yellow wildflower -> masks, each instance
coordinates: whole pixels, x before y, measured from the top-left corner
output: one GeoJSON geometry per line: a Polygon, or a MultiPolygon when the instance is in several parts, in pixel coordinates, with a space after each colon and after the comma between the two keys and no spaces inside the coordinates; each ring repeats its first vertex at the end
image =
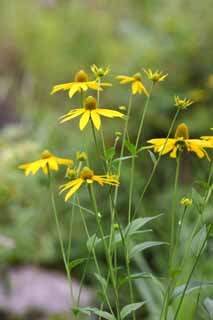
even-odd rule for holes
{"type": "Polygon", "coordinates": [[[137,73],[132,76],[128,76],[122,75],[117,76],[116,78],[120,80],[120,84],[123,84],[132,83],[132,94],[141,94],[143,91],[147,97],[149,94],[147,90],[143,84],[141,80],[141,74],[139,73],[137,73]]]}
{"type": "Polygon", "coordinates": [[[191,206],[193,201],[191,200],[193,199],[189,198],[183,197],[180,202],[181,205],[187,207],[187,206],[191,206]]]}
{"type": "Polygon", "coordinates": [[[50,170],[58,171],[58,165],[63,165],[70,166],[73,164],[73,160],[60,158],[57,157],[52,154],[47,150],[46,150],[42,152],[41,157],[39,160],[29,163],[24,164],[19,166],[19,168],[25,170],[25,175],[28,176],[31,172],[34,176],[38,170],[41,169],[42,169],[45,174],[47,175],[50,168],[50,170]]]}
{"type": "Polygon", "coordinates": [[[181,109],[185,109],[189,107],[190,105],[194,103],[195,102],[191,100],[186,98],[182,99],[179,98],[179,96],[176,96],[174,97],[175,105],[176,106],[181,109]]]}
{"type": "Polygon", "coordinates": [[[93,72],[96,77],[96,79],[99,79],[105,76],[109,73],[110,69],[108,65],[105,69],[101,68],[98,68],[94,63],[92,66],[91,64],[91,68],[90,66],[92,72],[93,72]]]}
{"type": "Polygon", "coordinates": [[[52,90],[51,93],[52,94],[61,90],[69,90],[69,97],[72,98],[75,94],[77,92],[86,91],[89,89],[98,90],[102,90],[101,86],[111,86],[111,84],[109,83],[104,83],[98,84],[97,81],[93,80],[94,81],[89,81],[87,73],[83,70],[81,70],[77,72],[75,76],[74,82],[67,83],[63,84],[55,85],[52,90]]]}
{"type": "Polygon", "coordinates": [[[146,70],[145,68],[144,71],[148,78],[154,82],[154,83],[164,81],[167,76],[169,75],[167,74],[163,74],[163,71],[161,71],[157,70],[153,72],[151,69],[146,70]]]}
{"type": "Polygon", "coordinates": [[[90,184],[95,182],[102,186],[105,184],[109,184],[110,185],[115,186],[119,185],[119,181],[113,177],[108,175],[95,175],[93,171],[89,168],[88,167],[84,167],[80,173],[80,177],[76,179],[72,180],[65,184],[60,186],[60,193],[61,193],[69,189],[65,197],[65,202],[67,202],[70,197],[85,183],[90,184]]]}
{"type": "Polygon", "coordinates": [[[163,155],[169,153],[171,158],[176,158],[177,154],[177,151],[183,151],[184,149],[188,151],[189,152],[193,152],[200,158],[207,157],[208,160],[210,160],[205,148],[212,148],[211,144],[207,141],[206,141],[199,139],[189,139],[189,133],[187,125],[183,123],[177,126],[174,138],[161,138],[153,139],[146,141],[151,144],[153,149],[154,147],[154,151],[159,153],[163,155]]]}
{"type": "Polygon", "coordinates": [[[97,103],[96,99],[92,96],[88,96],[84,101],[84,107],[82,108],[73,109],[66,114],[61,117],[60,118],[60,122],[63,123],[72,119],[78,116],[82,115],[80,119],[80,123],[79,124],[80,130],[83,130],[86,126],[89,120],[91,119],[93,123],[97,130],[99,130],[101,125],[101,121],[100,116],[103,116],[111,118],[118,117],[123,118],[124,116],[123,114],[117,111],[108,109],[98,108],[97,107],[97,103]]]}
{"type": "Polygon", "coordinates": [[[202,136],[201,139],[209,142],[213,148],[213,136],[202,136]]]}

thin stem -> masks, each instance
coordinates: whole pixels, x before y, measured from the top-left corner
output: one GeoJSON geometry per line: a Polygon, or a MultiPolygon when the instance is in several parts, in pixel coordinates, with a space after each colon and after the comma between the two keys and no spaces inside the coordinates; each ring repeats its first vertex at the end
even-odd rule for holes
{"type": "Polygon", "coordinates": [[[105,237],[102,226],[101,224],[98,210],[95,195],[92,187],[89,183],[88,185],[88,189],[91,201],[92,204],[94,209],[96,220],[104,247],[107,261],[108,263],[110,273],[114,291],[115,293],[115,301],[116,305],[117,315],[118,320],[120,320],[120,315],[119,298],[114,271],[110,254],[109,249],[106,242],[105,237]]]}
{"type": "Polygon", "coordinates": [[[65,250],[64,246],[63,239],[60,226],[57,209],[55,201],[54,192],[53,182],[53,178],[50,171],[48,171],[49,177],[49,184],[51,197],[51,201],[54,215],[56,225],[58,236],[59,241],[61,250],[61,252],[63,259],[67,276],[69,284],[71,297],[71,301],[73,308],[76,305],[73,291],[72,284],[71,276],[68,264],[66,258],[65,250]]]}
{"type": "Polygon", "coordinates": [[[162,148],[161,152],[160,152],[156,162],[155,162],[150,175],[145,185],[138,201],[138,203],[133,215],[133,219],[134,218],[140,207],[141,203],[148,188],[151,182],[157,168],[164,150],[168,140],[174,127],[176,120],[180,112],[180,109],[178,108],[173,119],[170,127],[164,144],[162,148]]]}
{"type": "MultiPolygon", "coordinates": [[[[131,219],[132,204],[134,187],[135,169],[135,163],[136,159],[134,156],[131,161],[131,165],[130,182],[129,196],[128,215],[128,223],[130,223],[131,219]]],[[[147,112],[149,103],[151,96],[154,84],[154,82],[152,82],[152,87],[151,85],[150,93],[146,100],[146,101],[142,114],[140,122],[138,131],[135,145],[136,149],[137,151],[137,149],[141,135],[144,124],[145,117],[147,112]]]]}
{"type": "MultiPolygon", "coordinates": [[[[125,124],[123,132],[122,141],[121,147],[120,158],[118,165],[118,170],[117,174],[120,178],[122,162],[121,158],[123,157],[124,153],[125,142],[127,134],[128,129],[128,125],[130,117],[132,105],[132,94],[131,92],[129,99],[127,115],[126,117],[125,124]]],[[[116,186],[115,189],[114,197],[114,201],[113,210],[117,209],[116,208],[118,193],[118,186],[116,186]]]]}
{"type": "Polygon", "coordinates": [[[176,220],[176,215],[177,197],[177,192],[178,184],[180,169],[180,153],[179,153],[176,160],[176,167],[175,178],[174,187],[172,204],[171,215],[171,227],[170,246],[170,260],[169,258],[170,264],[169,262],[170,268],[172,268],[173,260],[173,253],[174,247],[176,240],[175,232],[176,220]]]}
{"type": "Polygon", "coordinates": [[[72,206],[70,219],[69,228],[68,243],[67,256],[67,260],[69,263],[71,252],[72,236],[73,224],[74,208],[73,204],[72,206]]]}
{"type": "Polygon", "coordinates": [[[197,256],[193,266],[189,275],[183,292],[179,303],[174,317],[174,320],[176,320],[180,311],[183,301],[184,298],[190,281],[194,272],[195,269],[199,261],[201,255],[206,243],[207,242],[210,235],[212,226],[210,226],[210,227],[205,238],[197,256]]]}
{"type": "MultiPolygon", "coordinates": [[[[79,198],[78,200],[79,208],[81,217],[86,234],[88,239],[90,239],[90,235],[88,229],[85,218],[80,205],[79,198]]],[[[101,276],[101,272],[100,267],[98,263],[98,262],[95,250],[93,244],[91,252],[92,250],[93,257],[98,274],[101,276]]],[[[114,314],[108,297],[107,294],[105,287],[101,284],[104,296],[105,299],[111,313],[114,314]]],[[[94,240],[95,242],[95,239],[94,240]]]]}
{"type": "Polygon", "coordinates": [[[141,135],[142,130],[144,123],[145,118],[147,111],[148,107],[152,92],[154,85],[153,81],[151,87],[149,96],[147,97],[143,112],[142,111],[142,116],[140,122],[139,128],[138,131],[135,145],[137,149],[141,135]]]}

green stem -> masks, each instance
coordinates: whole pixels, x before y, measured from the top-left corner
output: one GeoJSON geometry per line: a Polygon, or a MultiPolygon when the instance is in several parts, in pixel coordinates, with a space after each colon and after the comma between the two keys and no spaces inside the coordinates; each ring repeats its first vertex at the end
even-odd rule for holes
{"type": "Polygon", "coordinates": [[[157,168],[160,161],[161,157],[166,145],[169,138],[173,129],[177,118],[180,112],[180,109],[178,108],[173,119],[170,127],[162,149],[161,152],[160,152],[156,162],[155,162],[150,175],[145,185],[138,201],[138,203],[134,212],[133,217],[133,219],[136,215],[140,207],[141,203],[148,188],[151,182],[157,168]]]}
{"type": "Polygon", "coordinates": [[[67,254],[67,260],[69,263],[71,251],[72,238],[73,222],[74,210],[74,206],[72,205],[70,220],[69,227],[68,245],[67,254]]]}
{"type": "Polygon", "coordinates": [[[194,272],[195,269],[198,263],[203,250],[210,235],[212,226],[211,225],[201,247],[199,251],[198,256],[197,256],[193,266],[189,275],[183,292],[179,303],[174,317],[174,320],[176,320],[180,311],[185,295],[190,281],[194,272]]]}
{"type": "Polygon", "coordinates": [[[141,118],[139,127],[136,140],[136,145],[135,143],[136,149],[137,149],[141,135],[141,133],[143,128],[144,122],[148,107],[152,92],[153,90],[154,84],[153,82],[150,90],[150,93],[146,100],[146,101],[143,112],[142,111],[142,116],[141,118]]]}
{"type": "Polygon", "coordinates": [[[176,160],[176,167],[175,178],[174,187],[172,204],[171,215],[171,227],[170,246],[170,254],[169,258],[170,264],[169,262],[170,270],[171,270],[173,263],[173,259],[174,247],[176,240],[175,232],[176,220],[177,220],[176,217],[177,197],[177,193],[178,183],[180,171],[180,153],[179,153],[176,160]]]}
{"type": "MultiPolygon", "coordinates": [[[[80,205],[79,198],[78,200],[79,208],[81,217],[86,234],[88,239],[90,239],[90,235],[88,229],[85,218],[80,205]]],[[[101,276],[101,273],[100,266],[99,266],[96,254],[94,247],[93,245],[91,252],[92,250],[93,257],[98,274],[101,276]]],[[[113,311],[108,297],[107,294],[105,287],[101,284],[104,296],[105,299],[111,313],[113,314],[113,311]]],[[[95,242],[95,239],[94,240],[95,242]]]]}
{"type": "Polygon", "coordinates": [[[72,287],[72,281],[70,272],[68,264],[66,258],[65,250],[64,246],[63,239],[60,226],[57,209],[55,201],[54,192],[53,182],[53,178],[50,171],[48,171],[49,179],[49,184],[51,197],[51,201],[54,215],[56,225],[58,236],[59,241],[61,250],[61,252],[63,259],[67,276],[69,284],[70,291],[71,297],[71,301],[72,307],[76,307],[74,306],[76,305],[72,287]]]}
{"type": "MultiPolygon", "coordinates": [[[[128,125],[130,117],[132,106],[132,94],[131,92],[129,99],[127,115],[125,120],[125,124],[122,139],[121,150],[120,154],[120,158],[122,158],[124,154],[124,150],[126,137],[127,135],[128,125]]],[[[118,186],[115,187],[114,199],[113,210],[117,209],[116,208],[118,193],[118,186]]],[[[122,160],[119,160],[118,166],[118,170],[117,175],[120,177],[121,172],[122,160]]]]}
{"type": "Polygon", "coordinates": [[[110,273],[114,291],[115,295],[115,301],[116,305],[117,315],[118,320],[120,320],[120,313],[119,298],[116,281],[114,273],[114,271],[112,263],[112,258],[110,254],[109,249],[106,242],[105,237],[102,226],[101,224],[98,210],[95,195],[92,187],[89,183],[88,185],[88,189],[91,201],[92,204],[94,209],[96,220],[104,247],[107,261],[108,263],[110,273]]]}
{"type": "MultiPolygon", "coordinates": [[[[135,168],[135,163],[136,159],[137,158],[133,157],[131,163],[130,183],[129,196],[128,215],[128,223],[130,223],[131,219],[132,203],[134,187],[135,168]]],[[[154,84],[154,82],[153,82],[151,87],[149,96],[147,97],[146,101],[142,114],[140,122],[138,131],[135,145],[136,149],[137,151],[137,149],[141,135],[144,124],[145,117],[147,112],[149,103],[151,96],[154,84]]]]}

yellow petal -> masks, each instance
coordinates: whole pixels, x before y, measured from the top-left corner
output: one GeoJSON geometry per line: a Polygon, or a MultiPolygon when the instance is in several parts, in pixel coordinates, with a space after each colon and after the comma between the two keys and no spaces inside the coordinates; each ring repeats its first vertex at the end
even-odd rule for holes
{"type": "Polygon", "coordinates": [[[80,181],[74,186],[70,189],[70,192],[69,190],[65,197],[65,202],[67,202],[70,197],[79,189],[84,182],[84,181],[82,178],[81,181],[80,181]]]}
{"type": "Polygon", "coordinates": [[[73,97],[75,93],[79,91],[79,84],[77,83],[73,83],[69,91],[69,97],[72,98],[73,97]]]}
{"type": "Polygon", "coordinates": [[[66,190],[72,187],[77,184],[81,181],[83,180],[81,178],[77,178],[77,179],[70,181],[67,183],[60,186],[59,189],[61,189],[60,192],[60,194],[64,192],[66,190]]]}
{"type": "Polygon", "coordinates": [[[73,165],[73,160],[69,159],[65,159],[56,157],[53,158],[58,162],[56,163],[69,166],[73,165]]]}
{"type": "Polygon", "coordinates": [[[67,83],[63,84],[55,85],[52,90],[50,94],[52,95],[53,94],[56,92],[60,91],[61,90],[67,90],[71,88],[73,83],[72,81],[71,83],[67,83]]]}
{"type": "Polygon", "coordinates": [[[42,169],[45,175],[49,174],[48,173],[48,166],[46,164],[43,168],[42,166],[42,169]]]}
{"type": "Polygon", "coordinates": [[[84,110],[84,112],[80,120],[79,126],[81,131],[84,129],[88,122],[90,117],[90,111],[88,110],[84,110]]]}
{"type": "Polygon", "coordinates": [[[50,159],[49,158],[47,162],[49,166],[49,169],[56,171],[58,171],[58,165],[56,160],[52,157],[50,159]]]}
{"type": "Polygon", "coordinates": [[[101,120],[99,114],[95,111],[97,110],[93,110],[92,109],[91,114],[92,121],[97,130],[99,130],[101,125],[101,120]]]}
{"type": "Polygon", "coordinates": [[[120,84],[125,84],[133,81],[136,80],[132,77],[121,75],[116,76],[116,77],[119,81],[120,79],[120,84]]]}
{"type": "Polygon", "coordinates": [[[138,86],[137,82],[133,82],[132,85],[132,94],[135,95],[136,93],[140,93],[140,91],[138,91],[138,86]]]}
{"type": "Polygon", "coordinates": [[[120,117],[120,118],[124,117],[124,114],[121,113],[117,111],[108,109],[97,108],[96,111],[98,114],[103,116],[111,118],[116,117],[120,117]]]}
{"type": "Polygon", "coordinates": [[[61,121],[60,119],[60,123],[63,123],[72,119],[82,114],[83,112],[84,114],[84,110],[83,108],[81,109],[77,109],[73,110],[73,113],[69,112],[69,113],[64,115],[60,117],[61,121]]]}

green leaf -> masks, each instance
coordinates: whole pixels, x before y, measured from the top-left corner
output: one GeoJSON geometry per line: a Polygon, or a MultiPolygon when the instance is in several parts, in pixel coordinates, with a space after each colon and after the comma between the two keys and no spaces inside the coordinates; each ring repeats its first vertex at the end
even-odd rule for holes
{"type": "Polygon", "coordinates": [[[105,150],[105,160],[112,160],[113,156],[114,158],[115,152],[115,148],[113,147],[111,147],[105,150]]]}
{"type": "Polygon", "coordinates": [[[122,161],[130,159],[137,157],[135,155],[133,156],[126,156],[117,158],[113,160],[113,162],[120,161],[122,161]]]}
{"type": "Polygon", "coordinates": [[[127,305],[126,306],[122,308],[120,315],[122,320],[125,319],[128,315],[134,311],[135,311],[142,307],[146,302],[141,302],[139,303],[135,303],[127,305]]]}
{"type": "Polygon", "coordinates": [[[120,287],[126,283],[130,280],[134,280],[144,278],[151,278],[153,277],[149,274],[145,272],[143,272],[139,273],[131,274],[128,278],[128,274],[127,276],[120,277],[118,281],[118,286],[120,287]]]}
{"type": "Polygon", "coordinates": [[[76,315],[80,313],[87,314],[87,315],[91,315],[91,313],[92,313],[103,318],[103,319],[110,320],[116,320],[116,318],[111,314],[105,311],[100,310],[96,308],[87,307],[85,308],[77,308],[73,309],[74,314],[76,314],[76,315]]]}
{"type": "Polygon", "coordinates": [[[130,153],[130,154],[135,156],[137,152],[136,146],[128,141],[127,139],[125,142],[125,145],[127,149],[130,153]]]}
{"type": "Polygon", "coordinates": [[[68,268],[69,266],[70,272],[72,270],[77,266],[81,264],[87,260],[87,258],[78,258],[80,259],[76,259],[68,263],[68,268]]]}
{"type": "Polygon", "coordinates": [[[93,250],[100,241],[100,240],[97,236],[96,234],[92,235],[87,241],[87,247],[89,252],[93,250]]]}
{"type": "MultiPolygon", "coordinates": [[[[191,246],[192,251],[195,256],[198,256],[202,246],[203,246],[203,242],[205,241],[207,233],[206,226],[205,224],[198,232],[195,236],[192,241],[191,246]]],[[[206,246],[206,244],[203,249],[204,252],[206,246]]]]}
{"type": "Polygon", "coordinates": [[[147,223],[153,220],[158,218],[164,214],[158,214],[160,215],[152,216],[153,217],[138,218],[134,220],[125,228],[124,233],[126,236],[129,235],[133,234],[147,223]]]}
{"type": "Polygon", "coordinates": [[[153,163],[155,164],[157,161],[155,154],[150,150],[147,150],[153,163]]]}
{"type": "MultiPolygon", "coordinates": [[[[194,281],[193,281],[190,281],[186,290],[185,294],[187,294],[197,289],[204,288],[208,287],[213,286],[213,282],[194,281]]],[[[174,299],[178,297],[183,294],[183,293],[185,289],[186,284],[184,284],[175,288],[172,295],[172,299],[174,299]]]]}
{"type": "Polygon", "coordinates": [[[204,206],[204,198],[199,194],[201,193],[197,193],[199,192],[193,188],[192,191],[192,195],[193,203],[197,209],[200,214],[202,214],[204,206]]]}
{"type": "Polygon", "coordinates": [[[142,243],[135,246],[130,250],[130,255],[129,255],[131,259],[134,255],[135,255],[149,248],[161,245],[167,244],[169,243],[157,241],[148,241],[143,243],[142,243]]]}
{"type": "Polygon", "coordinates": [[[95,276],[97,280],[98,280],[102,287],[106,289],[107,287],[107,282],[105,278],[100,275],[96,273],[94,273],[95,276]]]}
{"type": "Polygon", "coordinates": [[[205,298],[203,303],[209,315],[211,320],[213,319],[213,300],[208,297],[206,298],[205,298]]]}

